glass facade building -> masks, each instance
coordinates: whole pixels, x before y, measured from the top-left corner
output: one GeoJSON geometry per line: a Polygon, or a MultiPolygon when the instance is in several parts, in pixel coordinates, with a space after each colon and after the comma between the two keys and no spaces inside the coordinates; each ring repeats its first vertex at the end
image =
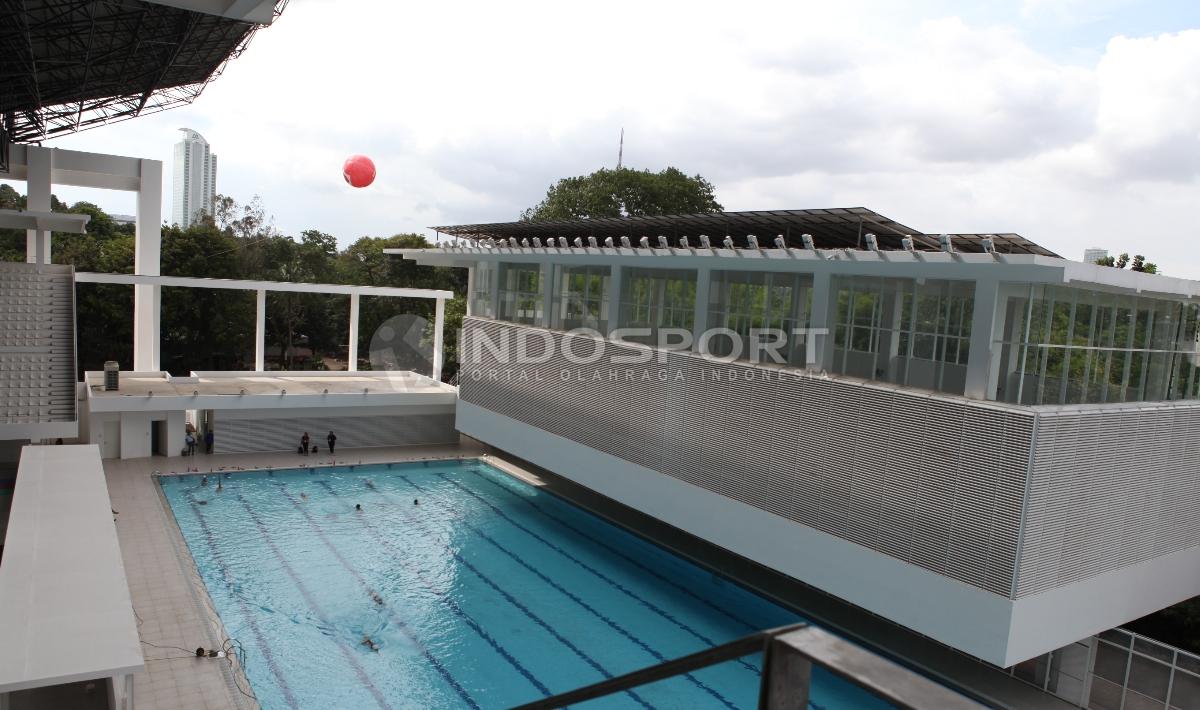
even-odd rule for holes
{"type": "Polygon", "coordinates": [[[663,335],[665,329],[692,331],[693,339],[684,345],[714,358],[771,363],[968,397],[968,371],[972,363],[988,371],[985,398],[1023,405],[1059,405],[1200,399],[1200,360],[1197,356],[1200,304],[1185,298],[1154,297],[1043,283],[999,282],[987,321],[992,337],[974,340],[978,353],[972,351],[977,281],[969,279],[904,278],[837,274],[819,282],[814,273],[755,269],[653,268],[587,265],[497,262],[479,262],[473,273],[471,315],[560,330],[588,329],[607,335],[623,328],[621,339],[656,346],[663,340],[676,348],[681,338],[663,335]]]}

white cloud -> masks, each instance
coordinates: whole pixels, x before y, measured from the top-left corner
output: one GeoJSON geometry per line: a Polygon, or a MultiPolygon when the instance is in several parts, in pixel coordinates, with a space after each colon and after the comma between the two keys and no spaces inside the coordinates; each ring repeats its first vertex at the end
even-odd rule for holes
{"type": "MultiPolygon", "coordinates": [[[[556,179],[615,163],[618,131],[626,127],[626,164],[657,169],[668,164],[709,177],[730,210],[865,205],[918,229],[934,231],[1018,231],[1073,259],[1087,246],[1143,250],[1172,274],[1200,277],[1200,261],[1186,255],[1200,174],[1200,31],[1111,39],[1092,63],[1068,62],[1030,46],[1023,26],[940,16],[913,17],[896,4],[851,0],[840,3],[554,3],[336,3],[329,0],[294,0],[276,25],[264,31],[192,107],[55,140],[55,145],[169,160],[176,127],[187,125],[204,133],[220,157],[219,190],[243,199],[259,193],[284,230],[323,229],[347,242],[363,234],[386,234],[446,223],[513,219],[556,179]],[[339,164],[351,152],[372,155],[380,171],[376,184],[362,191],[343,185],[339,164]]],[[[1113,5],[1040,1],[1013,5],[1014,15],[1052,23],[1081,22],[1113,5]]]]}

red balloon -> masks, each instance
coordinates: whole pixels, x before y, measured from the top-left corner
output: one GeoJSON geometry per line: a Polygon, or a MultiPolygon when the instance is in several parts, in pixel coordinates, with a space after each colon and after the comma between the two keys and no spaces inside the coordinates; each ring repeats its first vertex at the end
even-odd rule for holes
{"type": "Polygon", "coordinates": [[[343,166],[343,176],[347,183],[356,188],[362,188],[370,185],[376,177],[376,169],[372,160],[366,156],[355,154],[346,159],[343,166]]]}

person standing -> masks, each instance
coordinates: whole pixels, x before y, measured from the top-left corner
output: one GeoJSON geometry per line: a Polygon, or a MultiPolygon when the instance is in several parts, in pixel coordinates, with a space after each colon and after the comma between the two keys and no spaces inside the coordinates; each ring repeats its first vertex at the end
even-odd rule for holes
{"type": "Polygon", "coordinates": [[[214,430],[210,427],[205,431],[204,439],[206,450],[206,454],[212,454],[214,445],[214,430]]]}
{"type": "Polygon", "coordinates": [[[335,446],[337,438],[333,431],[330,431],[327,437],[328,448],[331,455],[334,453],[335,446]]]}
{"type": "Polygon", "coordinates": [[[310,438],[308,433],[304,432],[301,438],[301,447],[303,455],[308,455],[309,451],[309,446],[310,438]]]}
{"type": "Polygon", "coordinates": [[[190,456],[194,455],[196,444],[196,440],[193,434],[189,432],[185,437],[185,441],[187,449],[187,455],[190,456]]]}

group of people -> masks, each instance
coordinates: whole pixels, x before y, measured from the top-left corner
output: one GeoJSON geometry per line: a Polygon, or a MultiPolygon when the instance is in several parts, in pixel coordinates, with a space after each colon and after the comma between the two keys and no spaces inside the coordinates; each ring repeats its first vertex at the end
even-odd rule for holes
{"type": "MultiPolygon", "coordinates": [[[[310,438],[308,432],[304,432],[300,440],[299,452],[307,456],[310,452],[317,453],[317,447],[314,445],[310,451],[310,438]]],[[[329,453],[332,455],[334,453],[337,437],[332,430],[329,432],[326,438],[329,453]]]]}
{"type": "MultiPolygon", "coordinates": [[[[197,432],[195,427],[191,422],[187,422],[185,426],[185,435],[186,455],[191,456],[195,455],[196,447],[198,443],[197,432]]],[[[205,432],[203,436],[203,440],[205,447],[205,453],[210,455],[213,451],[214,441],[214,430],[210,426],[205,432]]]]}
{"type": "MultiPolygon", "coordinates": [[[[195,455],[196,447],[198,443],[197,432],[192,422],[187,422],[185,428],[186,433],[185,437],[186,455],[190,456],[195,455]]],[[[308,432],[304,432],[300,440],[299,452],[305,455],[318,452],[316,447],[310,448],[310,438],[308,432]]],[[[208,428],[203,435],[203,439],[206,454],[212,454],[214,443],[214,432],[212,428],[208,428]]],[[[334,454],[337,438],[333,431],[329,431],[326,438],[329,454],[334,454]]]]}

